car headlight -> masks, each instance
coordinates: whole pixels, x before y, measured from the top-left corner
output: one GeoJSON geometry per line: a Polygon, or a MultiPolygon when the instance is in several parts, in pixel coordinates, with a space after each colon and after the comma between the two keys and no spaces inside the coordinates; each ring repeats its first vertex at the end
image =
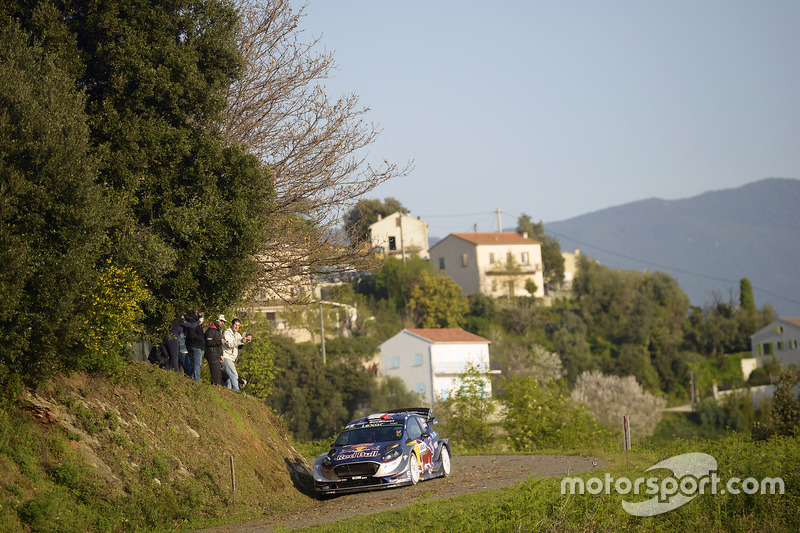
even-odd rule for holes
{"type": "Polygon", "coordinates": [[[330,470],[332,469],[332,465],[331,461],[329,457],[324,457],[321,462],[320,465],[322,469],[326,470],[330,470]]]}
{"type": "Polygon", "coordinates": [[[391,461],[399,457],[402,453],[402,448],[398,447],[395,448],[391,450],[382,457],[382,461],[385,462],[391,461]]]}

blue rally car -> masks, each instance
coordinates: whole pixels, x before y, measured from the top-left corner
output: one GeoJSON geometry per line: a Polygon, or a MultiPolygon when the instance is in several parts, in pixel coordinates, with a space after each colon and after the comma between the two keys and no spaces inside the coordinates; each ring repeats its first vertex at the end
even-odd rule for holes
{"type": "Polygon", "coordinates": [[[439,424],[429,408],[407,408],[367,416],[351,421],[339,435],[328,452],[316,458],[313,471],[315,490],[321,494],[329,494],[387,488],[415,484],[420,480],[449,476],[451,467],[449,440],[440,438],[433,426],[439,424]]]}

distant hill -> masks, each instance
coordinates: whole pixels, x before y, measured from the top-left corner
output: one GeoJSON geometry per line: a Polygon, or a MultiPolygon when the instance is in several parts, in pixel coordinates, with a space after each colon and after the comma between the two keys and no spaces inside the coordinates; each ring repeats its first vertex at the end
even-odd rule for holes
{"type": "Polygon", "coordinates": [[[579,248],[581,252],[612,268],[663,271],[675,277],[694,305],[706,305],[715,293],[725,300],[732,297],[738,300],[739,279],[750,278],[758,307],[769,302],[782,317],[800,317],[800,180],[769,178],[734,189],[707,192],[692,198],[677,200],[648,199],[598,211],[563,221],[544,223],[545,231],[558,237],[564,252],[579,248]]]}

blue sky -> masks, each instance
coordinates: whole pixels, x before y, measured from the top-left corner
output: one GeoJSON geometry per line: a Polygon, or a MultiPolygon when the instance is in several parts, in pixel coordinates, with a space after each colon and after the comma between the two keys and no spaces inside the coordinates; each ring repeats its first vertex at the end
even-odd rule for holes
{"type": "Polygon", "coordinates": [[[324,83],[329,94],[356,93],[371,110],[367,118],[384,129],[367,156],[372,161],[414,162],[413,173],[375,188],[370,198],[394,197],[431,225],[431,237],[442,237],[454,231],[497,231],[496,208],[501,208],[504,227],[512,227],[521,212],[548,223],[647,198],[677,199],[739,186],[768,177],[800,177],[800,2],[768,0],[758,2],[683,0],[665,2],[603,1],[470,1],[309,0],[301,26],[308,35],[322,36],[322,45],[335,55],[338,71],[324,83]]]}

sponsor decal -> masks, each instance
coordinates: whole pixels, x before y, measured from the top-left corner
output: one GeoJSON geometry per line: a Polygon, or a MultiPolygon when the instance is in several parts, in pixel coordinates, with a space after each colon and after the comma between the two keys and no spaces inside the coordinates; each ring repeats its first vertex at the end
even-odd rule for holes
{"type": "Polygon", "coordinates": [[[358,458],[367,458],[378,457],[380,454],[380,447],[373,444],[361,444],[349,446],[344,449],[335,457],[337,461],[358,458]]]}

